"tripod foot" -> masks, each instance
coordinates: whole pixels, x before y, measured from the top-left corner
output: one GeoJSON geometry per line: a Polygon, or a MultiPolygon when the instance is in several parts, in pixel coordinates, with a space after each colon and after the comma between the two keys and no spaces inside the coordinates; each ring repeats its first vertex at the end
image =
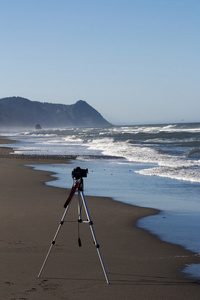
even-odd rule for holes
{"type": "Polygon", "coordinates": [[[81,240],[82,239],[78,238],[78,246],[81,247],[82,245],[81,240]]]}

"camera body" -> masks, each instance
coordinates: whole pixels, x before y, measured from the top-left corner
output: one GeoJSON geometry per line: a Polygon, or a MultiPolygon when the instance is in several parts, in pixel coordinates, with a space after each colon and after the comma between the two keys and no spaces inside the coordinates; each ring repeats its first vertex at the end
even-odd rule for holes
{"type": "Polygon", "coordinates": [[[75,178],[77,180],[84,177],[87,177],[88,169],[82,169],[79,167],[75,168],[72,172],[72,178],[75,178]]]}

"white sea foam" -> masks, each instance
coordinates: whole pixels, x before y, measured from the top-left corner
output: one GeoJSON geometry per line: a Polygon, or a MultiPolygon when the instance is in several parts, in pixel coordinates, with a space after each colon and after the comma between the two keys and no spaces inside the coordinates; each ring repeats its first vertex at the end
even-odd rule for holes
{"type": "MultiPolygon", "coordinates": [[[[198,159],[200,156],[199,144],[200,140],[199,134],[200,128],[199,124],[174,124],[169,125],[137,126],[127,126],[103,128],[73,128],[57,129],[59,128],[37,131],[38,130],[11,133],[10,136],[15,136],[22,142],[15,145],[16,153],[55,155],[57,154],[62,155],[70,154],[87,156],[101,156],[103,155],[117,157],[126,159],[130,163],[144,163],[153,164],[152,168],[141,170],[137,173],[145,175],[163,176],[173,178],[180,180],[186,180],[199,182],[199,174],[200,162],[198,159]],[[155,169],[155,163],[157,166],[155,169]]],[[[116,163],[120,163],[119,159],[116,163]]]]}
{"type": "Polygon", "coordinates": [[[156,176],[163,177],[180,180],[194,182],[200,182],[200,169],[199,171],[195,170],[192,170],[184,167],[180,168],[166,167],[155,167],[153,168],[145,169],[137,171],[134,172],[144,175],[156,176]]]}
{"type": "Polygon", "coordinates": [[[185,159],[179,156],[170,155],[161,153],[157,150],[152,148],[138,146],[134,146],[125,142],[114,142],[114,140],[110,138],[106,138],[93,141],[89,144],[89,149],[96,149],[101,150],[104,155],[117,156],[126,158],[129,162],[144,163],[150,163],[154,164],[156,163],[159,167],[150,168],[138,171],[136,172],[143,175],[166,177],[173,178],[173,179],[189,181],[194,182],[200,182],[200,161],[194,160],[185,159]]]}

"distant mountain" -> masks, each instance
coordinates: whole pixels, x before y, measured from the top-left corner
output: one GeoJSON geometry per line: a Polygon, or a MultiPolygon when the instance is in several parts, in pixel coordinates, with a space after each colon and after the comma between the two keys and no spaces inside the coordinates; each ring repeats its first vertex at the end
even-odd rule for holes
{"type": "Polygon", "coordinates": [[[101,127],[110,126],[111,124],[103,118],[99,112],[89,105],[86,101],[80,100],[74,104],[70,105],[48,103],[44,103],[36,101],[31,101],[25,98],[19,97],[9,97],[0,99],[0,127],[34,127],[39,125],[43,128],[68,127],[101,127]]]}

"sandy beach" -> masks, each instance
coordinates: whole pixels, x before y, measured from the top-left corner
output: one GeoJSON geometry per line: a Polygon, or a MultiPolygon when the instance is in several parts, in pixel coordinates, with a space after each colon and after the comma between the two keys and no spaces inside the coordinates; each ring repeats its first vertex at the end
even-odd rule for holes
{"type": "MultiPolygon", "coordinates": [[[[106,283],[89,228],[88,224],[80,224],[80,233],[83,247],[78,247],[77,238],[77,222],[69,223],[64,223],[46,265],[40,278],[36,278],[40,269],[56,231],[64,211],[63,205],[69,194],[69,190],[47,186],[43,183],[52,179],[50,173],[34,170],[26,165],[41,163],[68,163],[68,157],[48,158],[42,157],[20,156],[9,154],[12,150],[8,148],[0,148],[1,207],[0,258],[1,269],[0,276],[0,300],[18,300],[27,299],[31,300],[87,299],[199,299],[200,287],[198,280],[187,278],[187,276],[180,272],[186,264],[200,263],[200,258],[193,253],[179,246],[161,241],[157,237],[142,229],[136,228],[136,223],[139,218],[152,214],[157,214],[157,210],[137,207],[113,201],[112,199],[99,197],[86,197],[87,202],[96,235],[110,282],[110,286],[106,283]]],[[[72,220],[77,220],[77,200],[75,196],[66,217],[72,220]]],[[[10,142],[1,138],[0,143],[4,144],[10,142]]]]}

